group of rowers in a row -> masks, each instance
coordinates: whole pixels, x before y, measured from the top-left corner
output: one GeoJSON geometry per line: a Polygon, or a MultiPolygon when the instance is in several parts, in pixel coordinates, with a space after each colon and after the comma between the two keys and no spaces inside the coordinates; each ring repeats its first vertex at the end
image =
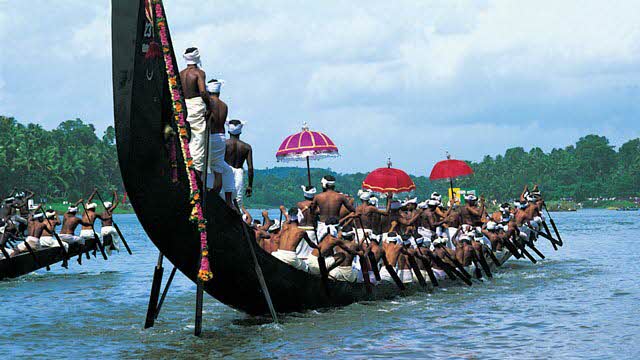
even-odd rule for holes
{"type": "Polygon", "coordinates": [[[476,277],[492,276],[489,261],[501,265],[496,256],[506,250],[518,258],[525,255],[532,261],[536,261],[525,248],[533,249],[539,256],[544,257],[533,245],[544,221],[542,213],[543,200],[537,185],[531,191],[526,187],[518,200],[513,204],[505,203],[495,212],[488,214],[484,199],[471,195],[465,196],[464,206],[454,201],[443,204],[441,195],[434,192],[429,199],[419,203],[416,198],[401,201],[394,199],[392,194],[387,195],[386,209],[379,208],[377,199],[372,192],[362,190],[357,194],[361,204],[356,206],[355,199],[336,190],[334,176],[325,176],[322,180],[322,192],[318,193],[314,187],[301,186],[305,199],[289,210],[280,206],[282,222],[270,219],[266,210],[262,213],[263,221],[256,220],[244,209],[243,219],[254,230],[258,244],[275,257],[297,269],[341,281],[375,283],[382,280],[406,283],[428,279],[435,284],[446,277],[459,278],[469,284],[471,275],[464,269],[473,264],[476,277]]]}
{"type": "MultiPolygon", "coordinates": [[[[119,251],[119,235],[113,225],[113,213],[119,204],[117,193],[113,191],[113,200],[103,202],[104,210],[101,214],[95,210],[98,206],[93,200],[97,192],[96,188],[85,202],[82,198],[73,204],[69,205],[67,211],[62,216],[62,222],[57,211],[52,209],[45,210],[43,205],[28,205],[35,194],[31,191],[21,192],[15,192],[3,200],[0,210],[0,259],[14,257],[22,253],[29,252],[33,253],[46,248],[63,246],[67,252],[70,246],[80,247],[79,255],[94,250],[94,257],[98,247],[110,254],[112,250],[119,251]],[[101,220],[102,226],[98,235],[95,230],[94,225],[97,219],[101,220]],[[85,242],[90,239],[95,240],[90,247],[85,247],[85,242]],[[78,217],[80,204],[83,209],[82,215],[78,217]],[[81,226],[79,235],[75,235],[76,229],[81,226]],[[56,232],[56,227],[61,226],[60,230],[56,232]]],[[[77,260],[81,264],[81,255],[77,260]]]]}

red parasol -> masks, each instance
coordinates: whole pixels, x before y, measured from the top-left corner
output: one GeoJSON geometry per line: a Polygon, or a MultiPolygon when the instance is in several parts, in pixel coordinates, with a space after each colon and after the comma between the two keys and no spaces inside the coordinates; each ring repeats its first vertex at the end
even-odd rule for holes
{"type": "Polygon", "coordinates": [[[400,169],[391,168],[391,161],[389,160],[386,168],[379,168],[368,174],[362,184],[362,188],[376,192],[383,193],[399,193],[413,191],[416,187],[409,175],[400,169]]]}
{"type": "Polygon", "coordinates": [[[326,135],[320,132],[311,131],[305,122],[301,132],[291,135],[284,139],[276,154],[277,161],[294,161],[306,159],[307,165],[308,181],[308,185],[311,186],[310,168],[309,160],[316,160],[328,157],[334,157],[339,156],[338,149],[334,142],[326,135]]]}
{"type": "Polygon", "coordinates": [[[451,190],[451,194],[453,194],[453,179],[459,177],[468,176],[474,173],[473,169],[465,162],[460,160],[451,159],[451,157],[447,152],[447,160],[444,160],[437,163],[434,166],[429,177],[430,180],[449,179],[451,190]]]}

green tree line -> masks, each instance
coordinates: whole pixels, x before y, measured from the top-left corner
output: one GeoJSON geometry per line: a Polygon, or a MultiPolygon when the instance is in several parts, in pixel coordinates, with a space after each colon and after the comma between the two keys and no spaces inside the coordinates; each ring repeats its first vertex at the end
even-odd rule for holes
{"type": "MultiPolygon", "coordinates": [[[[640,195],[640,139],[630,140],[616,150],[604,136],[586,135],[575,144],[546,153],[537,147],[527,151],[521,147],[508,149],[504,155],[487,156],[480,162],[469,162],[476,174],[456,181],[456,186],[477,190],[489,199],[507,201],[519,195],[524,184],[539,184],[549,200],[572,198],[579,201],[592,197],[631,197],[640,195]]],[[[73,200],[89,193],[94,187],[123,190],[117,159],[114,128],[109,126],[99,138],[94,126],[79,119],[63,121],[56,129],[47,130],[36,124],[23,125],[13,118],[0,116],[0,194],[6,194],[14,187],[33,190],[39,195],[62,200],[73,200]]],[[[291,205],[302,199],[300,185],[307,183],[306,170],[291,166],[257,170],[253,197],[246,199],[247,206],[263,207],[284,204],[291,205]]],[[[331,174],[336,177],[339,190],[352,194],[356,193],[367,173],[339,174],[328,169],[313,168],[311,172],[314,185],[319,188],[321,176],[331,174]]],[[[418,189],[413,194],[424,200],[433,191],[446,192],[448,183],[444,181],[430,182],[426,176],[412,177],[418,189]]]]}

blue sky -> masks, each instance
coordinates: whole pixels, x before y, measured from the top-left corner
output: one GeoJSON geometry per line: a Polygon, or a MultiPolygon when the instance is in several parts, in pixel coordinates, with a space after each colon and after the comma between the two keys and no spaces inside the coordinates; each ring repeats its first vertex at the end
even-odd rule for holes
{"type": "MultiPolygon", "coordinates": [[[[332,1],[313,2],[271,1],[212,2],[166,1],[167,13],[177,54],[190,45],[199,47],[207,76],[227,80],[221,96],[230,106],[230,117],[247,120],[244,138],[253,145],[258,168],[277,166],[274,153],[283,137],[298,130],[304,121],[331,136],[341,149],[342,158],[316,163],[340,171],[367,171],[384,164],[389,155],[397,166],[415,174],[426,174],[448,149],[458,159],[479,160],[486,154],[496,155],[513,146],[552,148],[565,146],[590,133],[605,135],[616,145],[640,135],[640,11],[640,2],[570,1],[378,1],[356,2],[332,1]]],[[[50,129],[63,120],[78,117],[95,124],[100,131],[113,122],[110,53],[110,5],[108,1],[60,0],[0,0],[0,114],[12,115],[22,122],[36,122],[50,129]]]]}

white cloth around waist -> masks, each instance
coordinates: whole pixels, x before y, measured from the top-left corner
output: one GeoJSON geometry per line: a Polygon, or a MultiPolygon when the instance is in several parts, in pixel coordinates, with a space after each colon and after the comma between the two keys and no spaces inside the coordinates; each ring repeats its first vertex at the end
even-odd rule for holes
{"type": "Polygon", "coordinates": [[[234,174],[230,165],[225,162],[226,144],[226,139],[224,134],[220,133],[210,134],[209,141],[209,158],[207,182],[207,187],[212,188],[215,178],[212,173],[217,173],[222,175],[222,190],[226,193],[233,193],[235,190],[235,185],[234,174]]]}
{"type": "Polygon", "coordinates": [[[337,281],[353,282],[357,282],[357,270],[350,265],[348,266],[339,266],[330,271],[329,277],[337,281]]]}
{"type": "MultiPolygon", "coordinates": [[[[309,255],[306,260],[306,261],[308,268],[308,273],[316,275],[320,275],[320,269],[318,259],[318,257],[313,255],[309,255]]],[[[335,264],[335,258],[332,256],[328,256],[324,258],[325,260],[326,267],[329,268],[333,265],[335,264]]]]}
{"type": "Polygon", "coordinates": [[[280,249],[270,254],[272,255],[281,261],[296,268],[296,269],[308,272],[308,267],[307,263],[300,259],[294,251],[282,250],[280,249]]]}

